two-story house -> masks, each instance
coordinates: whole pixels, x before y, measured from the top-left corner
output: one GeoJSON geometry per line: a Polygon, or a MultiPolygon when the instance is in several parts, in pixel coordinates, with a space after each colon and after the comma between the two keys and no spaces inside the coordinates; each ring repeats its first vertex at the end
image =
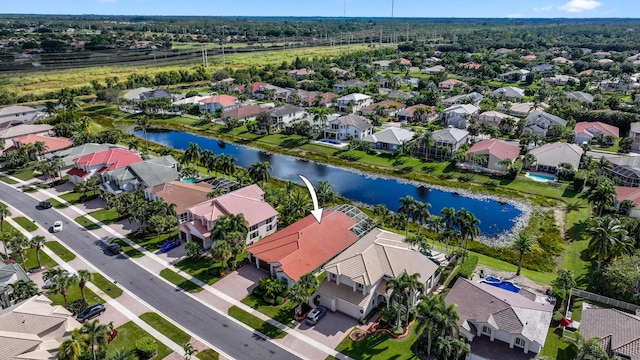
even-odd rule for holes
{"type": "Polygon", "coordinates": [[[246,243],[250,244],[262,238],[272,234],[277,231],[277,211],[268,203],[264,199],[264,192],[259,186],[254,184],[197,204],[187,209],[188,221],[179,224],[179,236],[182,240],[198,242],[206,248],[210,248],[213,243],[210,237],[215,224],[221,216],[237,215],[242,214],[247,222],[248,231],[246,243]]]}
{"type": "Polygon", "coordinates": [[[394,117],[400,111],[406,109],[406,105],[402,103],[395,101],[387,99],[380,102],[375,103],[365,107],[361,109],[361,114],[365,116],[369,114],[374,113],[380,115],[384,117],[394,117]]]}
{"type": "Polygon", "coordinates": [[[632,150],[634,152],[640,152],[640,123],[636,122],[630,124],[630,126],[629,137],[633,139],[632,150]]]}
{"type": "MultiPolygon", "coordinates": [[[[388,280],[395,279],[405,273],[412,275],[418,272],[420,282],[425,285],[426,294],[437,284],[436,271],[439,267],[425,255],[413,249],[404,241],[405,236],[375,228],[368,233],[324,266],[327,275],[324,281],[316,291],[312,298],[318,298],[320,304],[333,311],[339,311],[357,319],[363,319],[375,308],[382,304],[390,304],[389,293],[386,288],[388,280]]],[[[413,305],[419,301],[420,292],[415,292],[410,295],[413,305]]]]}
{"type": "Polygon", "coordinates": [[[359,111],[368,106],[373,104],[373,99],[369,96],[364,94],[358,93],[354,93],[336,99],[337,104],[339,112],[351,113],[355,113],[359,111]]]}
{"type": "Polygon", "coordinates": [[[81,156],[73,160],[74,166],[66,172],[69,177],[69,181],[75,184],[79,182],[87,179],[91,176],[99,176],[106,171],[115,170],[143,160],[137,152],[121,148],[112,148],[81,156]]]}
{"type": "Polygon", "coordinates": [[[471,119],[477,116],[480,108],[474,105],[470,104],[458,104],[447,108],[444,110],[442,116],[444,120],[445,125],[455,127],[461,129],[466,129],[471,119]]]}
{"type": "Polygon", "coordinates": [[[147,200],[152,201],[163,201],[168,204],[176,204],[175,210],[178,217],[179,223],[183,223],[189,220],[188,214],[187,210],[192,207],[208,200],[208,194],[215,188],[206,182],[190,183],[179,181],[170,181],[165,183],[161,184],[145,189],[144,193],[147,200]]]}
{"type": "Polygon", "coordinates": [[[361,116],[353,114],[349,114],[337,118],[328,122],[327,126],[324,130],[324,137],[328,139],[341,140],[347,140],[350,136],[357,140],[361,140],[365,137],[372,134],[374,127],[369,121],[369,120],[361,116]]]}
{"type": "Polygon", "coordinates": [[[0,128],[16,124],[28,123],[32,123],[36,121],[46,117],[46,114],[32,107],[20,105],[11,106],[0,108],[0,128]]]}
{"type": "Polygon", "coordinates": [[[414,122],[430,122],[437,119],[439,115],[434,106],[430,106],[422,104],[418,104],[409,107],[401,111],[396,114],[396,121],[413,123],[414,122]]]}
{"type": "Polygon", "coordinates": [[[451,127],[432,132],[431,137],[431,143],[426,142],[421,136],[415,141],[418,145],[416,152],[420,156],[440,158],[449,158],[464,144],[468,143],[468,131],[451,127]]]}
{"type": "Polygon", "coordinates": [[[413,140],[415,134],[412,130],[396,127],[387,127],[379,132],[366,136],[362,140],[366,142],[372,143],[374,148],[376,149],[394,152],[400,149],[402,145],[413,140]]]}
{"type": "Polygon", "coordinates": [[[238,99],[236,97],[228,95],[216,95],[214,96],[207,97],[199,101],[199,108],[200,112],[214,113],[219,110],[225,112],[239,107],[238,99]]]}
{"type": "Polygon", "coordinates": [[[525,119],[526,126],[522,133],[527,133],[533,135],[539,135],[543,137],[546,137],[549,130],[552,126],[557,125],[562,127],[566,127],[567,121],[557,116],[541,111],[536,110],[531,112],[525,119]]]}
{"type": "Polygon", "coordinates": [[[303,118],[305,114],[305,110],[302,108],[289,105],[285,105],[283,106],[277,107],[269,111],[271,119],[271,130],[282,130],[293,121],[297,119],[303,118]]]}
{"type": "Polygon", "coordinates": [[[115,195],[124,192],[131,192],[137,190],[142,190],[171,181],[175,181],[180,180],[180,175],[177,169],[178,161],[170,155],[139,161],[120,168],[106,171],[101,174],[101,190],[115,195]]]}

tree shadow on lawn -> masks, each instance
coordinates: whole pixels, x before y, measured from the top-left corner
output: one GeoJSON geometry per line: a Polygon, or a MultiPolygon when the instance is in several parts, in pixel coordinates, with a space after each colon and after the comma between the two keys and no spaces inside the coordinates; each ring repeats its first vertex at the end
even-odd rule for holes
{"type": "Polygon", "coordinates": [[[303,145],[307,142],[305,139],[287,139],[283,141],[279,144],[283,147],[290,149],[299,147],[303,145]]]}
{"type": "Polygon", "coordinates": [[[571,228],[567,230],[567,235],[568,239],[572,242],[577,241],[582,241],[583,239],[583,234],[587,226],[587,224],[585,220],[580,220],[578,223],[574,224],[571,228]]]}
{"type": "Polygon", "coordinates": [[[577,201],[576,202],[567,204],[565,209],[567,213],[567,214],[572,211],[578,211],[582,209],[587,205],[585,200],[583,199],[577,201]]]}
{"type": "Polygon", "coordinates": [[[196,278],[210,285],[218,281],[220,276],[221,264],[213,262],[210,258],[203,256],[202,257],[194,259],[189,258],[182,260],[175,264],[176,267],[196,278]]]}

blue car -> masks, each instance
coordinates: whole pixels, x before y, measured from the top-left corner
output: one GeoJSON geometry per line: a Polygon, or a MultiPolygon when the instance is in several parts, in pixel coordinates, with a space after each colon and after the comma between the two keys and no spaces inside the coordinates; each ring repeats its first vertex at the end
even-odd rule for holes
{"type": "Polygon", "coordinates": [[[171,240],[164,243],[161,247],[160,252],[164,253],[177,247],[181,245],[181,241],[177,239],[175,240],[171,240]]]}

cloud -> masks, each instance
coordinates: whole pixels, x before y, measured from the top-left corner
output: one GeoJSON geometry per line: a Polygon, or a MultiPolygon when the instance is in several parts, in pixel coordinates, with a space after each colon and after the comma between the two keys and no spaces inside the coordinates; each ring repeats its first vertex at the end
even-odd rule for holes
{"type": "Polygon", "coordinates": [[[572,12],[577,13],[582,12],[588,10],[592,10],[602,5],[603,4],[595,0],[572,0],[567,3],[559,8],[568,12],[572,12]]]}
{"type": "Polygon", "coordinates": [[[539,12],[546,12],[552,10],[553,6],[550,5],[550,6],[535,7],[534,10],[534,11],[539,12]]]}
{"type": "Polygon", "coordinates": [[[521,18],[522,16],[522,14],[518,13],[511,13],[513,14],[509,14],[505,17],[510,18],[521,18]]]}

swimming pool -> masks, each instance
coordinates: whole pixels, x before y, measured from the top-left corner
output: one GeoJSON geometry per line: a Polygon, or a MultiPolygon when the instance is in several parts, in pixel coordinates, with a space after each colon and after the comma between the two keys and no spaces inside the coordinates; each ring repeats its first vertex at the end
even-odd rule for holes
{"type": "Polygon", "coordinates": [[[557,179],[554,175],[541,173],[532,173],[528,172],[525,176],[535,181],[544,182],[549,182],[556,181],[557,179]]]}
{"type": "Polygon", "coordinates": [[[195,183],[197,182],[197,178],[193,177],[189,177],[181,179],[182,182],[189,183],[195,183]]]}
{"type": "Polygon", "coordinates": [[[480,281],[500,288],[509,291],[516,293],[519,293],[520,289],[519,287],[508,281],[502,280],[491,276],[487,276],[484,280],[480,281]]]}
{"type": "Polygon", "coordinates": [[[324,139],[319,141],[321,142],[334,145],[341,145],[341,142],[332,140],[324,139]]]}

